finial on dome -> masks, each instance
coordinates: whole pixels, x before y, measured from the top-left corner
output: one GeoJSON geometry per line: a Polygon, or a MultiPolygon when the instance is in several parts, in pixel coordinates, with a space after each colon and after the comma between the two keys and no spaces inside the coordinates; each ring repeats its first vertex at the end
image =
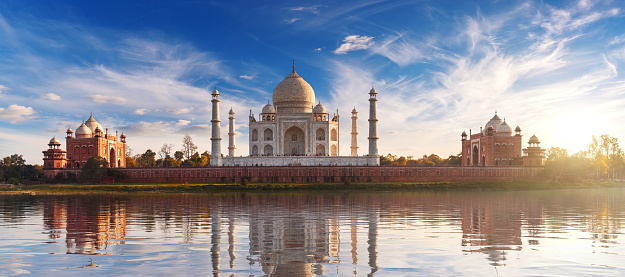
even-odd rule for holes
{"type": "Polygon", "coordinates": [[[295,61],[293,58],[293,62],[292,69],[294,73],[295,71],[295,61]]]}

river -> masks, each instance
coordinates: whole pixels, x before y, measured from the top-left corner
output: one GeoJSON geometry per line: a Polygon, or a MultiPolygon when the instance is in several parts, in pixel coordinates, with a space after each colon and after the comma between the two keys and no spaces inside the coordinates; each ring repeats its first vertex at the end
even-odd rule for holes
{"type": "Polygon", "coordinates": [[[137,276],[141,275],[284,276],[444,276],[610,275],[625,275],[625,239],[622,234],[625,221],[625,188],[528,191],[388,192],[341,192],[161,194],[0,195],[0,275],[74,276],[97,275],[137,276]]]}

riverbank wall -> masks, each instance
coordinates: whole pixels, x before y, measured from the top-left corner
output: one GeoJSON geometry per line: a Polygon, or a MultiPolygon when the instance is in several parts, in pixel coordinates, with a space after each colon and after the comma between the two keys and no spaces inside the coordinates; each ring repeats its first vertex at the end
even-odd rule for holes
{"type": "MultiPolygon", "coordinates": [[[[421,166],[224,166],[220,167],[191,167],[163,168],[158,167],[140,168],[118,168],[128,176],[124,179],[114,181],[119,183],[238,183],[244,180],[251,183],[328,183],[351,182],[357,183],[378,182],[411,182],[434,181],[474,181],[517,180],[532,179],[536,177],[543,167],[499,167],[421,166]]],[[[80,171],[68,169],[64,171],[80,176],[80,171]]]]}

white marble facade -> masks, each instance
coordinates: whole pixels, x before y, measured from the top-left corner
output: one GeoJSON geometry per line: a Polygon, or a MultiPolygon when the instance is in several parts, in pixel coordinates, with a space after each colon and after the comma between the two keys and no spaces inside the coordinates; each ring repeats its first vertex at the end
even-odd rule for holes
{"type": "MultiPolygon", "coordinates": [[[[222,160],[211,160],[211,165],[238,166],[263,165],[267,166],[292,165],[379,165],[379,158],[375,155],[344,157],[339,157],[339,118],[338,111],[330,115],[319,101],[315,106],[315,94],[311,86],[301,77],[297,74],[294,67],[292,72],[277,85],[273,93],[272,102],[264,106],[257,118],[250,109],[249,120],[249,157],[229,157],[222,160]]],[[[218,110],[218,103],[213,102],[213,108],[218,110]]],[[[221,139],[212,137],[213,142],[217,142],[221,139]]]]}

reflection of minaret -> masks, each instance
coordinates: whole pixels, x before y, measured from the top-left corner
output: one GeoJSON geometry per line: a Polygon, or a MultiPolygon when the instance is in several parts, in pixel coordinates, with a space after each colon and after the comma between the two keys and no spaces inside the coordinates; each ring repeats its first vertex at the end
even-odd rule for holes
{"type": "Polygon", "coordinates": [[[229,221],[228,236],[229,247],[228,250],[230,259],[229,262],[230,268],[234,268],[234,262],[236,258],[234,251],[235,235],[234,237],[235,226],[235,222],[234,218],[230,217],[229,221]]]}
{"type": "Polygon", "coordinates": [[[369,261],[369,265],[371,268],[371,272],[366,276],[373,276],[378,271],[377,260],[377,234],[378,236],[377,229],[377,214],[373,214],[369,216],[368,237],[368,242],[367,240],[368,245],[369,261]]]}
{"type": "Polygon", "coordinates": [[[357,246],[358,242],[357,233],[357,221],[353,219],[352,218],[351,225],[351,244],[352,248],[351,252],[352,256],[352,264],[357,265],[358,258],[357,257],[357,246]]]}
{"type": "Polygon", "coordinates": [[[211,222],[211,233],[212,231],[211,240],[212,245],[210,250],[211,252],[211,257],[213,272],[213,276],[220,276],[220,242],[221,224],[220,215],[215,212],[211,214],[212,217],[211,222]]]}

